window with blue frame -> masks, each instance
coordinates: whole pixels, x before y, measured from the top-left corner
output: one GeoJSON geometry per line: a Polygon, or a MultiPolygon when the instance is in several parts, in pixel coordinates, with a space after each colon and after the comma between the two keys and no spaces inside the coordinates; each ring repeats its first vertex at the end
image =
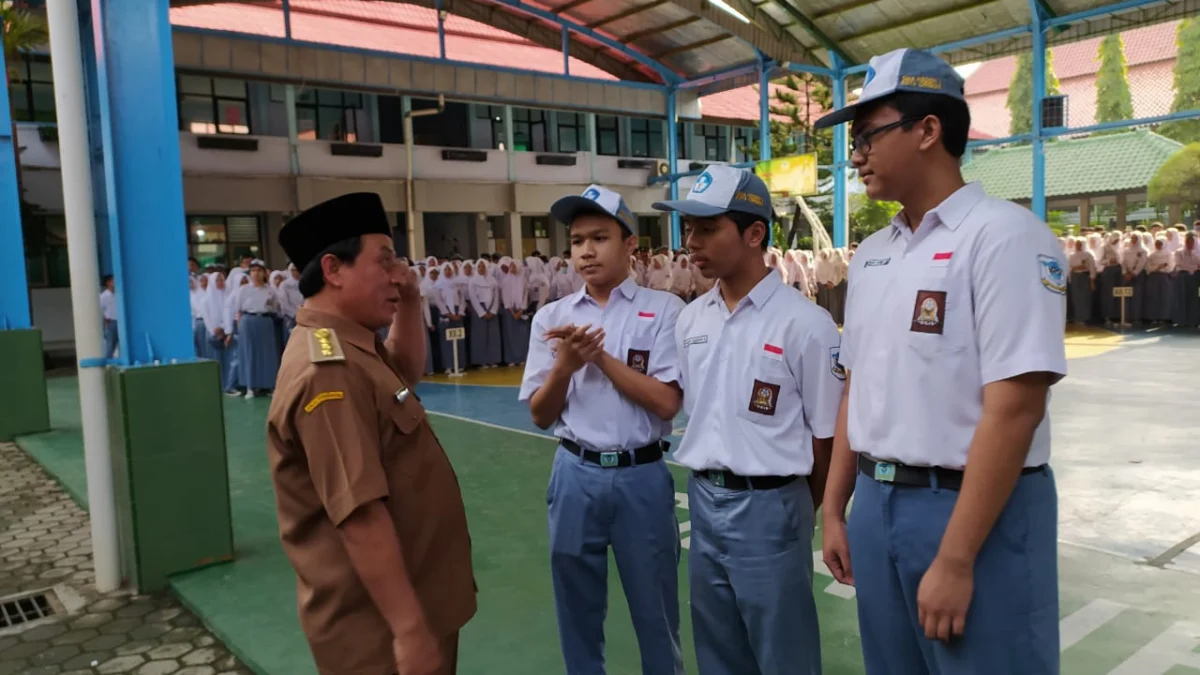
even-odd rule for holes
{"type": "Polygon", "coordinates": [[[558,112],[556,116],[557,128],[558,151],[566,153],[588,151],[588,146],[586,127],[586,115],[577,113],[558,112]]]}
{"type": "MultiPolygon", "coordinates": [[[[546,112],[539,109],[513,107],[513,150],[522,151],[545,152],[549,146],[549,127],[546,112]]],[[[489,117],[491,121],[491,132],[494,143],[493,147],[499,148],[504,142],[503,106],[477,106],[475,115],[479,118],[489,117]]]]}
{"type": "Polygon", "coordinates": [[[641,158],[665,158],[666,154],[664,145],[663,126],[662,120],[653,120],[641,118],[630,118],[630,156],[641,158]]]}
{"type": "Polygon", "coordinates": [[[52,72],[50,62],[21,54],[10,66],[11,81],[10,90],[13,118],[20,122],[34,122],[55,123],[56,119],[52,72]]]}
{"type": "Polygon", "coordinates": [[[619,119],[615,116],[605,115],[597,115],[596,119],[597,137],[597,154],[609,156],[619,156],[621,152],[619,119]]]}
{"type": "Polygon", "coordinates": [[[180,125],[180,129],[195,134],[252,134],[252,126],[247,82],[245,80],[181,74],[177,76],[177,95],[180,125]]]}

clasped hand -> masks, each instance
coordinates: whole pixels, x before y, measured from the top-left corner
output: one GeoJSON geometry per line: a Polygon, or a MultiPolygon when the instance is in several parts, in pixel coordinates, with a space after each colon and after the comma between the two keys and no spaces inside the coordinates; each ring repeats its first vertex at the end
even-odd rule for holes
{"type": "Polygon", "coordinates": [[[603,342],[605,335],[602,327],[589,331],[591,324],[577,327],[571,324],[549,329],[544,336],[547,340],[557,340],[555,347],[557,351],[556,364],[572,372],[579,370],[586,363],[595,363],[605,354],[603,342]]]}

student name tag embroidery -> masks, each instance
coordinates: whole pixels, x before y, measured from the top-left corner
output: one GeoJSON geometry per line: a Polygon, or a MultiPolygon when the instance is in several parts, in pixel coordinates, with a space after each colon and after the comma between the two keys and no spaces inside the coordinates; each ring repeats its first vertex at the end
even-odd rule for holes
{"type": "Polygon", "coordinates": [[[891,257],[885,258],[878,258],[870,259],[866,261],[864,266],[869,267],[886,266],[890,263],[891,257]]]}
{"type": "Polygon", "coordinates": [[[783,357],[783,349],[780,347],[766,342],[763,347],[763,351],[762,353],[764,357],[775,361],[782,361],[783,357]]]}
{"type": "Polygon", "coordinates": [[[944,332],[944,320],[946,300],[946,291],[919,290],[915,299],[912,321],[910,331],[915,332],[940,335],[944,332]]]}
{"type": "Polygon", "coordinates": [[[648,374],[648,363],[650,354],[650,350],[639,350],[629,349],[627,356],[627,364],[630,368],[639,373],[644,375],[648,374]]]}
{"type": "Polygon", "coordinates": [[[708,340],[708,335],[699,335],[701,336],[696,336],[685,338],[683,345],[686,348],[695,345],[707,344],[708,340]]]}
{"type": "Polygon", "coordinates": [[[752,395],[749,405],[749,411],[760,414],[770,416],[774,416],[777,408],[777,401],[780,390],[780,385],[766,382],[755,379],[753,385],[752,395]]]}

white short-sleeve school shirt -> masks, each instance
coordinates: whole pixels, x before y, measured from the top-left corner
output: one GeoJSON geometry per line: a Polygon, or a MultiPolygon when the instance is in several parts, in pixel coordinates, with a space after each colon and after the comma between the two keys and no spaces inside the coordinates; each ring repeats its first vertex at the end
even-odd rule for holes
{"type": "MultiPolygon", "coordinates": [[[[674,341],[674,326],[685,303],[675,294],[644,288],[627,279],[612,292],[606,305],[602,308],[587,292],[586,287],[541,308],[533,317],[529,348],[519,399],[527,402],[545,382],[554,364],[556,353],[545,335],[548,330],[565,325],[604,327],[605,333],[604,350],[639,372],[666,383],[680,381],[679,362],[674,341]]],[[[600,451],[633,450],[660,440],[671,433],[672,421],[660,419],[620,393],[596,365],[586,364],[571,377],[565,406],[553,430],[554,436],[571,440],[586,448],[600,451]]]]}
{"type": "MultiPolygon", "coordinates": [[[[966,465],[968,450],[982,413],[983,388],[987,384],[1032,372],[1050,372],[1056,381],[1067,373],[1064,343],[1067,265],[1059,243],[1049,228],[1028,210],[1011,202],[988,198],[977,183],[962,187],[926,215],[914,233],[898,214],[889,227],[872,234],[858,248],[850,269],[841,362],[851,373],[847,430],[851,448],[876,459],[912,465],[962,469],[966,465]]],[[[1048,413],[1036,429],[1024,466],[1047,464],[1050,454],[1050,427],[1048,413]]]]}
{"type": "Polygon", "coordinates": [[[725,469],[741,476],[773,476],[810,475],[813,466],[812,439],[833,437],[845,376],[839,362],[839,333],[829,314],[792,287],[783,284],[778,270],[771,270],[731,312],[722,297],[719,284],[687,306],[680,315],[675,331],[688,423],[681,445],[673,456],[678,463],[693,470],[725,469]]]}

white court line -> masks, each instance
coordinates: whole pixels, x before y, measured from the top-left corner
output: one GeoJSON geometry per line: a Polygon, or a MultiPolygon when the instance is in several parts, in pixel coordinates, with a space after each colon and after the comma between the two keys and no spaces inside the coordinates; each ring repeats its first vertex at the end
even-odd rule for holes
{"type": "MultiPolygon", "coordinates": [[[[826,593],[835,596],[846,599],[853,599],[856,595],[856,589],[852,586],[843,584],[834,579],[831,584],[824,589],[826,593]]],[[[832,578],[833,576],[823,559],[823,552],[816,549],[813,553],[813,567],[814,573],[832,578]]]]}
{"type": "Polygon", "coordinates": [[[1113,619],[1129,607],[1125,605],[1101,598],[1095,600],[1060,621],[1060,650],[1065,651],[1113,619]]]}

